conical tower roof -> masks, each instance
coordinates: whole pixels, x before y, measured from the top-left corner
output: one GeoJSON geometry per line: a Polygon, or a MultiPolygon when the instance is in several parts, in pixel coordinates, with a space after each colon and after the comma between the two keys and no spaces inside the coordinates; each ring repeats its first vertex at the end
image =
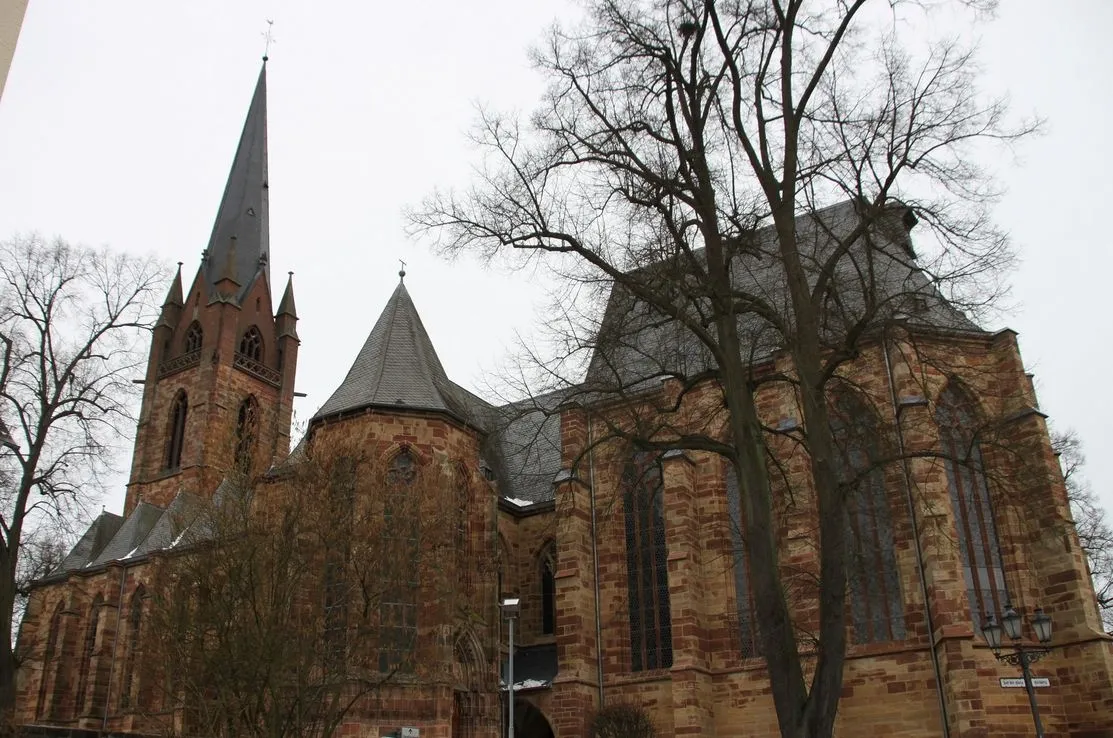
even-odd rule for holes
{"type": "Polygon", "coordinates": [[[163,307],[172,306],[181,308],[184,304],[181,271],[182,263],[179,261],[176,273],[163,304],[163,307]]]}
{"type": "Polygon", "coordinates": [[[289,315],[296,318],[297,314],[294,298],[292,281],[293,271],[288,274],[288,281],[280,301],[276,315],[289,315]]]}
{"type": "Polygon", "coordinates": [[[257,271],[269,262],[269,212],[267,142],[266,66],[264,61],[258,80],[215,221],[207,252],[205,275],[211,289],[223,278],[229,278],[245,289],[252,283],[257,271]]]}
{"type": "Polygon", "coordinates": [[[448,378],[404,284],[400,282],[365,342],[343,382],[313,417],[318,419],[369,407],[374,407],[444,412],[465,421],[468,414],[459,390],[448,378]]]}

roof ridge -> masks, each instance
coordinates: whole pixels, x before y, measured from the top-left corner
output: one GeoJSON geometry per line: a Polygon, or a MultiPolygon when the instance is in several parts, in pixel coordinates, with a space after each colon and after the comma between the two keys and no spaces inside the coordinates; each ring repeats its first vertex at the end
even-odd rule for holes
{"type": "MultiPolygon", "coordinates": [[[[385,346],[390,347],[398,311],[398,304],[397,297],[402,286],[401,282],[388,304],[386,309],[391,312],[386,324],[385,346]]],[[[373,386],[372,400],[377,399],[386,367],[387,352],[382,352],[375,358],[378,363],[378,369],[373,386]]]]}

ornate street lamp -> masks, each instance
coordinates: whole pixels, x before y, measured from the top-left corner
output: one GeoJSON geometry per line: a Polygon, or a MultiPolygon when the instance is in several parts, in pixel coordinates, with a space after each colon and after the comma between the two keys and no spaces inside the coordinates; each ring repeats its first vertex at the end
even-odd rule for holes
{"type": "Polygon", "coordinates": [[[1020,666],[1029,700],[1035,726],[1037,738],[1044,738],[1044,734],[1035,695],[1030,666],[1051,651],[1048,646],[1052,636],[1052,619],[1040,608],[1036,608],[1031,619],[1031,624],[1037,639],[1044,647],[1038,648],[1025,647],[1021,642],[1022,634],[1022,616],[1012,607],[1008,605],[1002,616],[1002,624],[997,623],[993,614],[986,614],[982,627],[982,634],[997,659],[1003,663],[1020,666]],[[1006,633],[1011,641],[1012,653],[1001,653],[1002,645],[1002,632],[1006,633]]]}

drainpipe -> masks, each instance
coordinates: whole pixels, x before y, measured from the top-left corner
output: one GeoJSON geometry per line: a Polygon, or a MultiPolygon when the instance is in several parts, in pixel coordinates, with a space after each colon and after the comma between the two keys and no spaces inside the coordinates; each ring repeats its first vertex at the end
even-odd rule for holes
{"type": "Polygon", "coordinates": [[[600,569],[598,547],[594,456],[593,433],[593,422],[588,417],[588,461],[591,541],[593,565],[595,629],[596,633],[597,671],[599,706],[601,710],[605,705],[605,693],[603,677],[603,647],[601,618],[600,569]]]}
{"type": "Polygon", "coordinates": [[[887,335],[883,329],[882,338],[882,351],[889,387],[899,453],[902,461],[904,491],[911,524],[921,592],[925,609],[925,619],[929,637],[929,644],[933,669],[936,681],[942,731],[942,735],[946,738],[950,737],[949,719],[943,687],[943,677],[937,649],[938,644],[931,609],[927,584],[923,550],[921,545],[918,520],[912,494],[912,481],[910,463],[906,455],[902,424],[902,411],[898,400],[893,372],[889,354],[889,344],[887,335]]]}
{"type": "Polygon", "coordinates": [[[111,689],[114,677],[118,643],[120,636],[122,616],[124,608],[124,595],[126,583],[126,564],[121,563],[121,572],[117,611],[117,620],[115,633],[105,694],[105,705],[101,732],[106,733],[112,694],[111,689]]]}

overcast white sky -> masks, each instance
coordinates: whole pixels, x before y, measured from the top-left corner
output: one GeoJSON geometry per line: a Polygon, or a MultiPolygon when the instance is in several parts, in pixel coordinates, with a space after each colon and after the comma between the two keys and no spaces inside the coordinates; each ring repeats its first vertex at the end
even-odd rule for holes
{"type": "MultiPolygon", "coordinates": [[[[284,272],[294,270],[302,343],[298,370],[299,416],[308,418],[339,383],[397,282],[398,259],[407,261],[407,285],[450,377],[482,392],[482,376],[511,351],[516,330],[528,334],[541,318],[542,297],[524,275],[492,274],[471,263],[446,264],[404,234],[401,211],[438,187],[466,184],[476,155],[465,136],[479,101],[503,109],[530,110],[543,86],[528,64],[527,49],[553,19],[576,13],[564,0],[502,0],[369,3],[355,0],[199,0],[172,3],[147,0],[31,0],[0,108],[0,238],[27,231],[184,262],[185,279],[191,279],[209,235],[258,69],[266,17],[276,21],[268,73],[272,271],[280,290],[284,272]]],[[[1001,162],[1009,192],[996,214],[1015,240],[1023,260],[1012,280],[1014,306],[997,326],[1016,329],[1028,370],[1035,373],[1042,408],[1060,428],[1076,428],[1086,445],[1089,478],[1113,509],[1113,396],[1105,378],[1112,350],[1106,321],[1113,263],[1103,213],[1113,202],[1109,113],[1113,49],[1105,33],[1113,23],[1113,3],[1098,0],[1039,0],[1003,0],[999,17],[981,30],[987,88],[1010,93],[1017,113],[1037,113],[1049,119],[1046,134],[1023,145],[1020,162],[1001,162]]],[[[122,485],[105,499],[110,511],[121,508],[122,485]]]]}

